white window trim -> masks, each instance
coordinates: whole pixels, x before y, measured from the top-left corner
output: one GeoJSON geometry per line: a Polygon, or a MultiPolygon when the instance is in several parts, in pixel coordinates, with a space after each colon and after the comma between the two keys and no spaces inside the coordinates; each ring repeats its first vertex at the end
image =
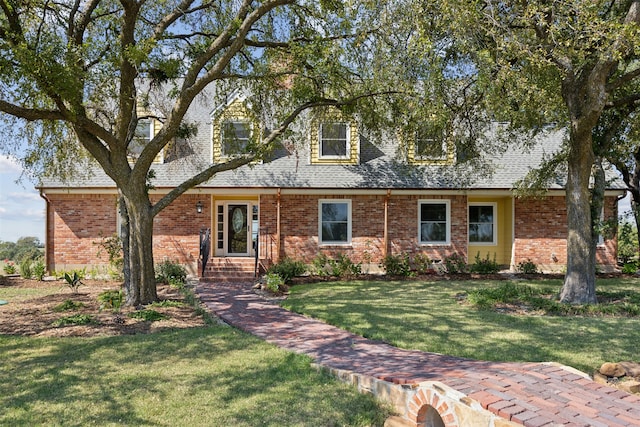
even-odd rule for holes
{"type": "MultiPolygon", "coordinates": [[[[156,119],[152,118],[144,118],[143,120],[149,120],[149,138],[146,142],[145,146],[156,136],[155,127],[156,119]]],[[[156,156],[153,163],[160,164],[164,163],[164,147],[156,156]]],[[[130,159],[137,158],[137,156],[133,156],[129,154],[128,156],[130,159]]],[[[144,149],[144,147],[141,148],[144,149]]]]}
{"type": "Polygon", "coordinates": [[[424,246],[447,245],[451,245],[451,207],[450,209],[451,201],[448,199],[419,199],[417,207],[418,211],[417,220],[417,235],[418,243],[424,246]],[[424,204],[445,204],[446,208],[446,241],[422,241],[421,238],[421,206],[424,204]]]}
{"type": "Polygon", "coordinates": [[[324,246],[346,246],[351,245],[352,237],[352,204],[351,199],[318,199],[318,239],[319,245],[324,246]],[[347,242],[335,241],[322,241],[322,224],[323,220],[322,215],[322,206],[326,203],[340,203],[347,204],[347,242]]]}
{"type": "Polygon", "coordinates": [[[227,118],[220,121],[219,137],[220,145],[220,155],[222,159],[228,159],[239,153],[233,153],[229,154],[224,152],[225,143],[224,138],[224,127],[225,123],[247,123],[249,126],[249,135],[248,142],[250,142],[253,136],[254,128],[254,123],[250,119],[246,118],[227,118]]]}
{"type": "Polygon", "coordinates": [[[497,233],[498,215],[496,202],[469,202],[467,209],[467,239],[469,245],[480,246],[495,246],[498,244],[497,233]],[[472,206],[492,206],[493,212],[493,238],[492,242],[471,242],[469,236],[469,224],[470,226],[469,207],[472,206]]]}
{"type": "Polygon", "coordinates": [[[351,123],[347,121],[321,121],[318,125],[318,159],[322,160],[325,159],[337,159],[342,160],[351,158],[351,123]],[[346,150],[344,156],[336,155],[322,155],[322,146],[323,142],[322,133],[322,127],[326,124],[340,124],[346,126],[346,150]]]}

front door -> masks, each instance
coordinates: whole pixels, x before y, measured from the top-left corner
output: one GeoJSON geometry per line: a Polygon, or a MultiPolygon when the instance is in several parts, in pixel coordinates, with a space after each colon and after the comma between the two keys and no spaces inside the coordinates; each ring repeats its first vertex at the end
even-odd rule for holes
{"type": "Polygon", "coordinates": [[[244,203],[230,204],[226,204],[226,249],[227,255],[236,256],[248,256],[250,252],[250,241],[251,235],[248,228],[248,204],[244,203]]]}

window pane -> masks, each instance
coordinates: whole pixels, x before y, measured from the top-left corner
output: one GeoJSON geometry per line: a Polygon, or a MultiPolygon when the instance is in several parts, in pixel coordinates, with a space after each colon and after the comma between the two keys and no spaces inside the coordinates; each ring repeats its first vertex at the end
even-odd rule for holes
{"type": "Polygon", "coordinates": [[[424,203],[421,206],[421,221],[446,221],[446,204],[424,203]]]}
{"type": "Polygon", "coordinates": [[[347,223],[327,223],[323,222],[322,229],[322,234],[321,238],[323,242],[348,242],[347,223]]]}
{"type": "Polygon", "coordinates": [[[446,223],[421,223],[421,231],[420,242],[446,242],[446,223]]]}
{"type": "Polygon", "coordinates": [[[348,219],[348,203],[322,203],[322,222],[331,221],[337,221],[346,222],[348,219]]]}
{"type": "Polygon", "coordinates": [[[493,224],[470,224],[469,229],[469,241],[482,243],[483,242],[493,242],[493,224]]]}
{"type": "Polygon", "coordinates": [[[243,152],[247,147],[251,134],[251,127],[249,122],[239,121],[226,121],[222,123],[221,131],[222,149],[223,154],[235,154],[243,152]]]}
{"type": "Polygon", "coordinates": [[[320,156],[336,156],[343,157],[347,155],[347,124],[343,123],[323,123],[320,127],[320,156]]]}
{"type": "Polygon", "coordinates": [[[150,119],[140,119],[137,123],[133,138],[129,146],[128,153],[136,157],[139,155],[151,139],[151,123],[150,119]]]}

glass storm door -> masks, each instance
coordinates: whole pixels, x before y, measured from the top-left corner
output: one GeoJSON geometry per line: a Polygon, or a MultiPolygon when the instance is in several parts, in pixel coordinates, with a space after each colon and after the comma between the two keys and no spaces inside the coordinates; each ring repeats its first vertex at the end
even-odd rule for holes
{"type": "Polygon", "coordinates": [[[227,255],[249,255],[250,246],[249,241],[251,236],[248,229],[248,220],[247,216],[248,212],[248,204],[228,204],[226,209],[227,213],[226,217],[227,221],[227,246],[227,255]]]}

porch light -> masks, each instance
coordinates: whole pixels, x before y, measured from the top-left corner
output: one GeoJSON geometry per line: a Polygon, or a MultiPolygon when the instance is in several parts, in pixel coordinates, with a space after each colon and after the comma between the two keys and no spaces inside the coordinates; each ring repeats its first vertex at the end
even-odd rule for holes
{"type": "Polygon", "coordinates": [[[196,210],[198,214],[202,213],[203,211],[203,203],[200,201],[199,200],[196,204],[196,210]]]}

